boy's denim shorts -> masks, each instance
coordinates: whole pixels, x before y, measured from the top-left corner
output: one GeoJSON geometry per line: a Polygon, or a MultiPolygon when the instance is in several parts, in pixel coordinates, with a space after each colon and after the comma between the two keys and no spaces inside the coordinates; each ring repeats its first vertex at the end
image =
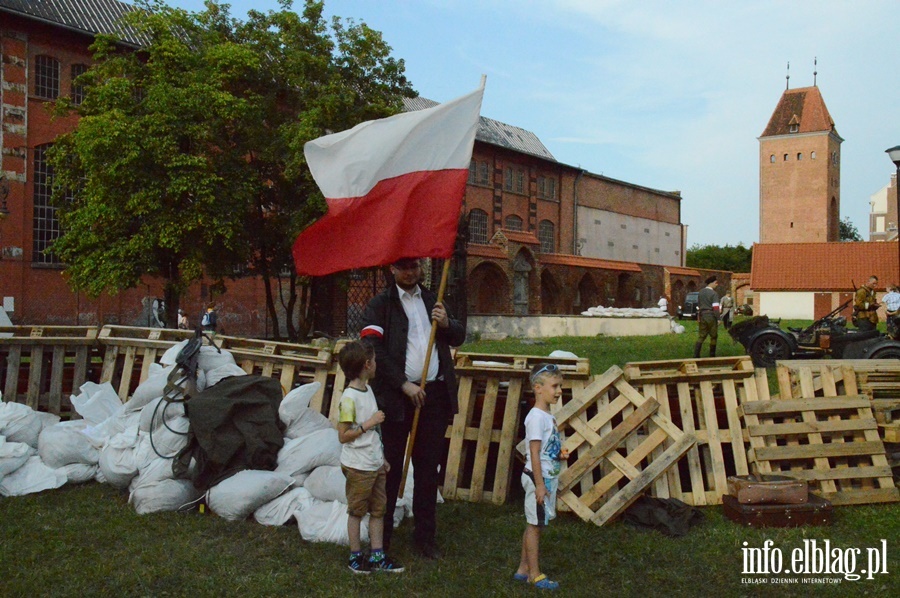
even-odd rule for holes
{"type": "Polygon", "coordinates": [[[535,485],[532,472],[526,470],[521,477],[521,481],[525,494],[525,501],[524,506],[526,519],[527,523],[540,527],[547,526],[550,520],[556,518],[556,505],[558,482],[558,478],[544,478],[544,483],[549,493],[545,496],[543,505],[537,503],[535,493],[535,485]]]}

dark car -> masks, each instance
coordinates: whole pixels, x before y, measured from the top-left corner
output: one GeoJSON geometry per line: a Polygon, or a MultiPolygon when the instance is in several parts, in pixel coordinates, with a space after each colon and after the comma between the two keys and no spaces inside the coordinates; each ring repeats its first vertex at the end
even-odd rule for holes
{"type": "Polygon", "coordinates": [[[683,305],[679,305],[676,310],[676,315],[681,319],[689,318],[692,319],[696,319],[698,312],[698,300],[699,292],[690,292],[685,297],[683,305]]]}

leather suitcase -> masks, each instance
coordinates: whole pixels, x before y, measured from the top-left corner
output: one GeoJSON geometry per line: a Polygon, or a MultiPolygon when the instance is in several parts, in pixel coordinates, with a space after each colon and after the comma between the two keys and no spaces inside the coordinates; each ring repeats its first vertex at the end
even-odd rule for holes
{"type": "Polygon", "coordinates": [[[807,502],[803,504],[741,504],[735,497],[728,495],[723,495],[723,506],[726,517],[740,524],[755,528],[760,527],[790,527],[831,525],[833,510],[831,502],[810,493],[807,502]]]}
{"type": "Polygon", "coordinates": [[[771,475],[752,475],[732,476],[727,478],[729,494],[737,499],[741,504],[802,504],[808,501],[808,483],[803,480],[799,480],[785,476],[771,475]]]}

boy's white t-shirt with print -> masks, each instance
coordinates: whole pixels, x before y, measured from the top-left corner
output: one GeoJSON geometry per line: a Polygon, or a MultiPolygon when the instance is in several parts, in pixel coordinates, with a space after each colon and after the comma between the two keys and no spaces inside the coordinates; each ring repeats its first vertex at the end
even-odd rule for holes
{"type": "Polygon", "coordinates": [[[532,408],[526,417],[525,422],[526,456],[526,468],[533,472],[530,444],[532,440],[541,440],[540,456],[541,472],[543,478],[558,478],[561,469],[559,458],[561,451],[561,440],[555,419],[551,414],[537,408],[532,408]]]}
{"type": "MultiPolygon", "coordinates": [[[[376,425],[354,440],[342,445],[341,464],[350,468],[366,471],[377,471],[384,463],[383,447],[380,432],[380,426],[376,425]]],[[[362,392],[349,386],[345,389],[339,404],[339,422],[344,423],[354,423],[361,424],[371,418],[378,410],[377,402],[371,387],[367,386],[367,392],[362,392]]]]}

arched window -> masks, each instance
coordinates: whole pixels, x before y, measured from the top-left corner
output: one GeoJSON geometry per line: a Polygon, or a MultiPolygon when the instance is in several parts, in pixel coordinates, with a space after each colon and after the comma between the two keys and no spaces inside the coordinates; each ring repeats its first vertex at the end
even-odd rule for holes
{"type": "Polygon", "coordinates": [[[487,213],[479,209],[474,209],[470,211],[468,218],[468,226],[469,242],[477,244],[488,244],[488,217],[487,213]]]}
{"type": "Polygon", "coordinates": [[[46,158],[46,152],[52,144],[43,144],[35,147],[34,152],[33,175],[34,186],[33,205],[33,251],[32,262],[43,264],[59,264],[60,260],[57,256],[46,251],[50,245],[60,234],[59,222],[56,216],[56,207],[52,205],[51,201],[53,178],[53,171],[46,158]]]}
{"type": "Polygon", "coordinates": [[[770,163],[775,163],[776,161],[776,157],[773,153],[771,156],[770,154],[770,163]]]}
{"type": "Polygon", "coordinates": [[[88,70],[88,65],[84,64],[73,64],[71,67],[71,91],[70,95],[74,104],[79,106],[84,100],[84,87],[75,83],[76,78],[84,73],[88,70]]]}
{"type": "Polygon", "coordinates": [[[57,99],[59,95],[60,65],[59,61],[51,56],[43,55],[37,55],[35,61],[35,81],[34,92],[37,97],[48,99],[57,99]]]}
{"type": "Polygon", "coordinates": [[[511,231],[523,231],[523,220],[519,217],[515,215],[506,216],[504,228],[511,231]]]}
{"type": "Polygon", "coordinates": [[[546,220],[542,220],[538,226],[538,236],[540,243],[540,251],[543,253],[555,253],[556,246],[555,241],[555,228],[553,222],[546,220]]]}

